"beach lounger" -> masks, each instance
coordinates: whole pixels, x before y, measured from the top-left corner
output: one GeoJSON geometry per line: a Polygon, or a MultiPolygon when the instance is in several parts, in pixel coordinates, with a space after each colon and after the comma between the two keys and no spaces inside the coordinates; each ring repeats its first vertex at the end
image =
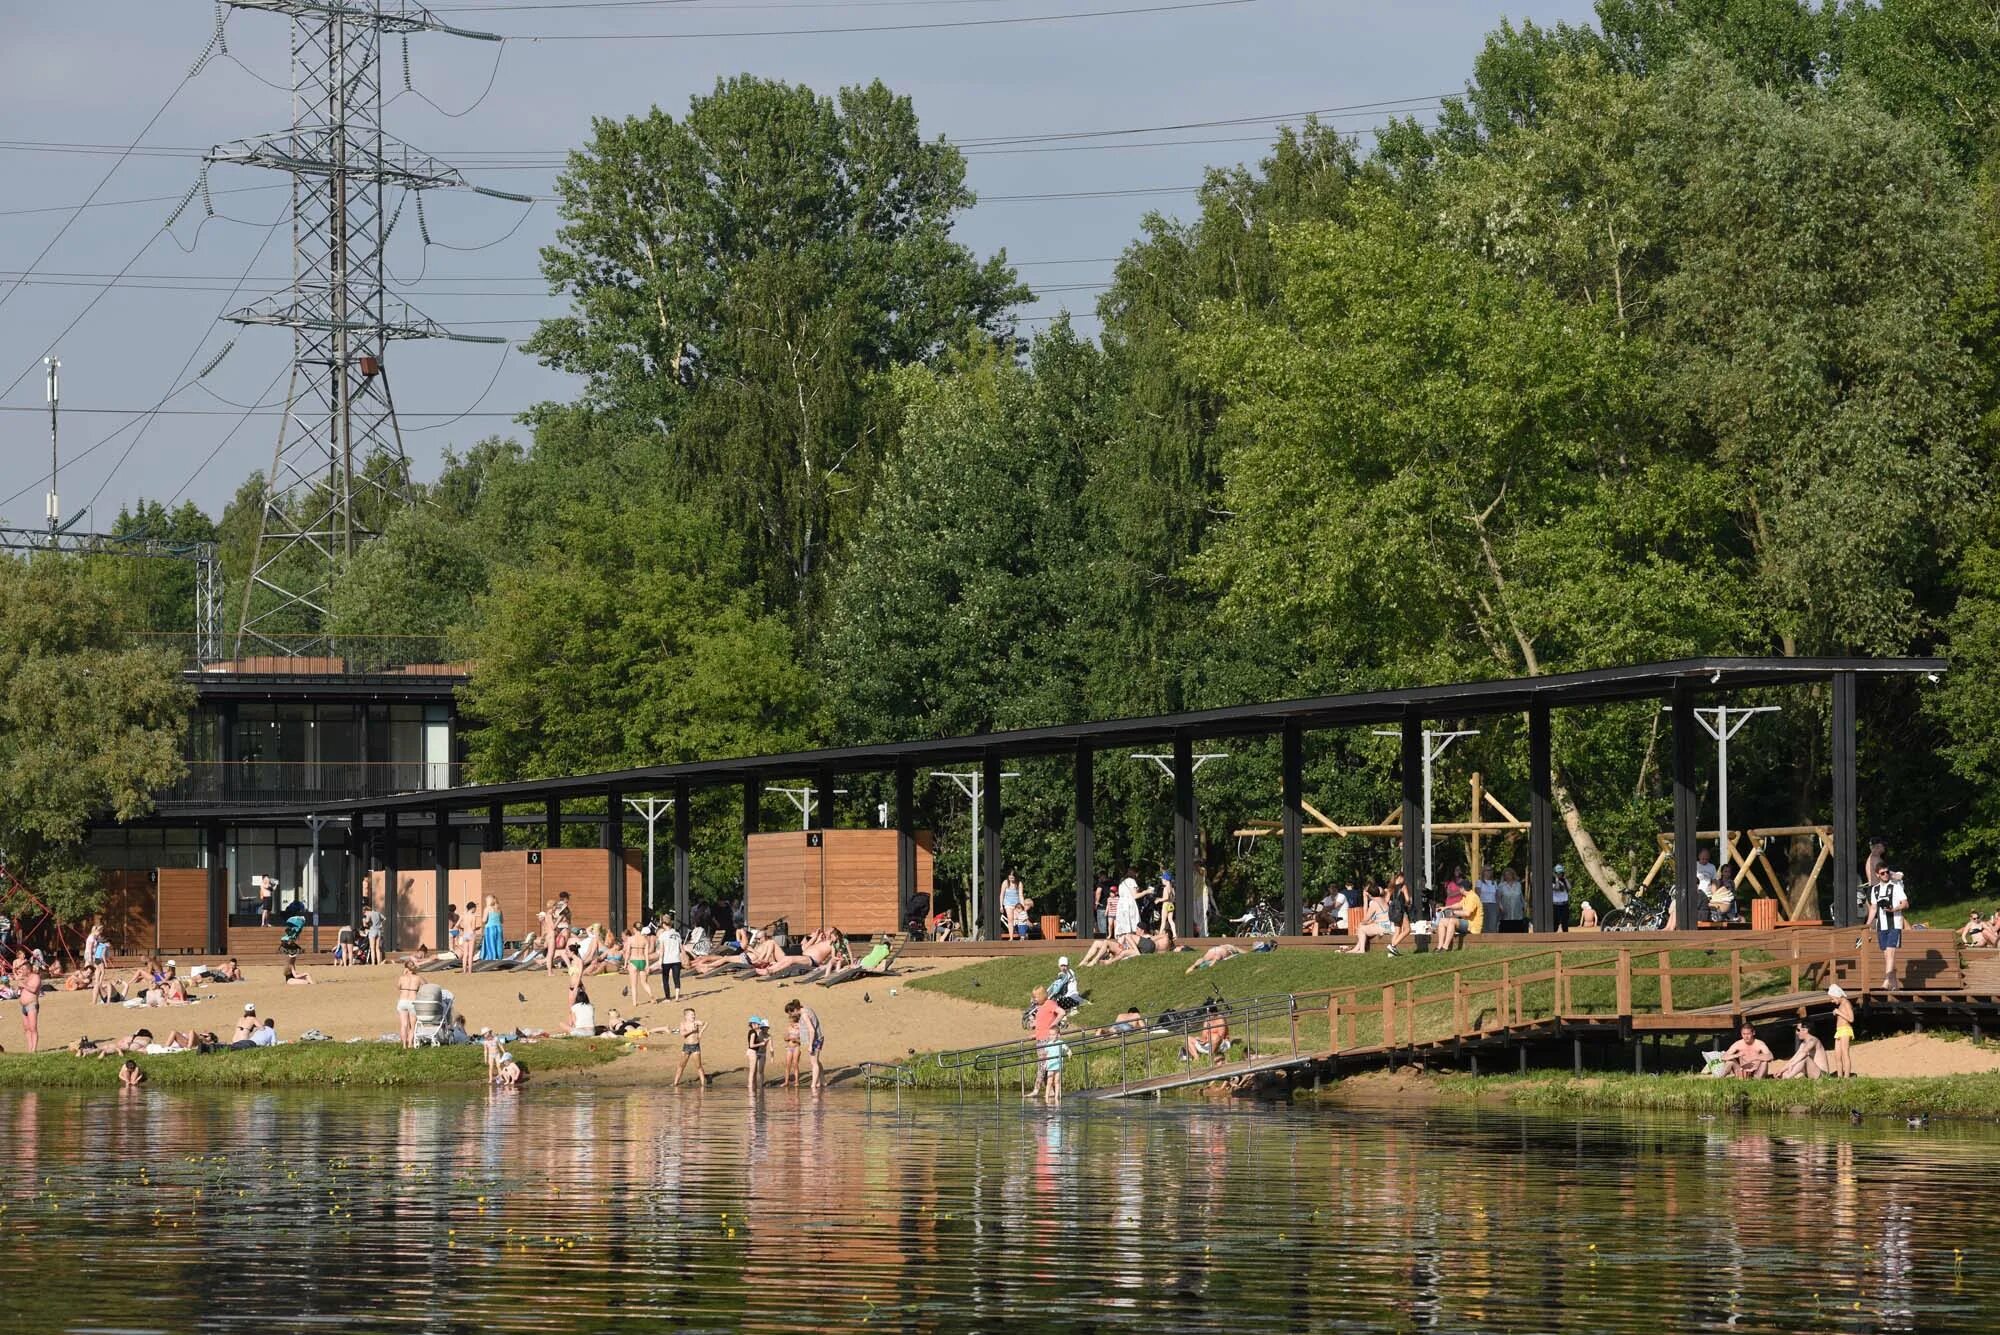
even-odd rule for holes
{"type": "Polygon", "coordinates": [[[527,949],[522,949],[507,954],[498,959],[476,960],[472,968],[473,972],[505,971],[522,967],[538,956],[538,952],[527,949]]]}
{"type": "Polygon", "coordinates": [[[769,973],[754,975],[758,981],[770,981],[793,978],[818,973],[823,966],[813,964],[809,959],[798,956],[783,966],[769,973]]]}
{"type": "Polygon", "coordinates": [[[461,967],[461,962],[458,956],[447,953],[435,956],[418,964],[416,969],[420,972],[428,972],[454,970],[461,967]]]}
{"type": "Polygon", "coordinates": [[[822,986],[831,986],[857,978],[873,976],[890,976],[894,974],[893,964],[908,939],[907,935],[898,934],[886,937],[869,950],[863,957],[850,967],[830,974],[818,982],[822,986]]]}

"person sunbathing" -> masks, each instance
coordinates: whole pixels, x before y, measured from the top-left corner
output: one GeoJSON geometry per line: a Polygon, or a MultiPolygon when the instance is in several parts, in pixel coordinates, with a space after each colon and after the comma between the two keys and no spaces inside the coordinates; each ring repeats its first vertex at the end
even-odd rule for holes
{"type": "Polygon", "coordinates": [[[1830,1072],[1830,1063],[1823,1045],[1811,1032],[1805,1023],[1801,1022],[1795,1026],[1796,1044],[1794,1054],[1774,1075],[1779,1079],[1802,1078],[1817,1079],[1830,1072]]]}
{"type": "Polygon", "coordinates": [[[146,999],[149,1006],[173,1005],[183,1005],[188,1003],[189,999],[184,981],[175,976],[173,968],[169,966],[165,977],[148,994],[146,999]]]}
{"type": "Polygon", "coordinates": [[[1112,962],[1136,953],[1137,932],[1125,935],[1100,938],[1092,943],[1080,960],[1080,967],[1091,967],[1099,964],[1112,962]]]}
{"type": "Polygon", "coordinates": [[[1986,925],[1979,911],[1975,909],[1971,913],[1968,921],[1959,933],[1961,945],[1969,946],[1984,944],[1986,925]]]}
{"type": "Polygon", "coordinates": [[[288,985],[311,985],[313,980],[309,972],[297,968],[295,960],[288,957],[285,966],[284,983],[288,985]]]}
{"type": "Polygon", "coordinates": [[[1229,1041],[1229,1030],[1226,1020],[1214,1004],[1210,1002],[1200,1033],[1187,1035],[1186,1052],[1190,1062],[1197,1062],[1203,1057],[1210,1057],[1214,1065],[1220,1065],[1229,1041]]]}
{"type": "Polygon", "coordinates": [[[1987,916],[1978,945],[1989,948],[2000,947],[2000,909],[1987,916]]]}
{"type": "Polygon", "coordinates": [[[1343,948],[1340,953],[1362,954],[1366,952],[1368,941],[1375,936],[1388,937],[1392,932],[1386,898],[1371,893],[1368,899],[1365,915],[1355,930],[1355,941],[1351,947],[1343,948]]]}
{"type": "Polygon", "coordinates": [[[87,1037],[79,1038],[70,1048],[73,1054],[80,1056],[100,1056],[133,1052],[142,1052],[155,1041],[151,1031],[141,1027],[128,1037],[102,1040],[92,1040],[87,1037]]]}
{"type": "Polygon", "coordinates": [[[1249,953],[1232,943],[1224,942],[1208,949],[1192,964],[1184,972],[1190,974],[1201,968],[1212,967],[1224,960],[1249,953]]]}
{"type": "Polygon", "coordinates": [[[1145,1021],[1141,1012],[1135,1007],[1128,1005],[1115,1017],[1113,1022],[1098,1032],[1108,1034],[1134,1032],[1145,1028],[1145,1021]]]}

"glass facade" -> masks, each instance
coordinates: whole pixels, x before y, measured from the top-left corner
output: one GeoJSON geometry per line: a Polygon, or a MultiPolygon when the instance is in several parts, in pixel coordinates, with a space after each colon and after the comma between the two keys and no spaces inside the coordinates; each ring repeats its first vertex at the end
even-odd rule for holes
{"type": "Polygon", "coordinates": [[[450,787],[458,781],[454,709],[450,703],[398,703],[225,701],[205,704],[192,722],[186,747],[189,775],[157,798],[163,812],[193,804],[295,804],[450,787]]]}

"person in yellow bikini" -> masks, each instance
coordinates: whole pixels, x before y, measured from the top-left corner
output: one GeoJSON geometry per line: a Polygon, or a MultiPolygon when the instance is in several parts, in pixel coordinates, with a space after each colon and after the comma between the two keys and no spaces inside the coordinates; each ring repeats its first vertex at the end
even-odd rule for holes
{"type": "Polygon", "coordinates": [[[1836,1024],[1832,1060],[1832,1073],[1835,1078],[1852,1078],[1854,1074],[1852,1067],[1850,1047],[1853,1039],[1855,1014],[1852,1002],[1838,983],[1829,985],[1828,996],[1835,1001],[1836,1024]]]}

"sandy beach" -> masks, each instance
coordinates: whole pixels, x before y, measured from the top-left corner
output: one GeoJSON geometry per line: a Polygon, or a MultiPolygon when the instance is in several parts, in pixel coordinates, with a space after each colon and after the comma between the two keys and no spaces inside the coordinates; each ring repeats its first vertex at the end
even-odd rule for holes
{"type": "MultiPolygon", "coordinates": [[[[682,1005],[692,1005],[707,1023],[705,1054],[709,1074],[742,1070],[746,1021],[755,1013],[774,1023],[771,1069],[783,1067],[783,1007],[795,996],[818,1013],[827,1033],[825,1057],[829,1070],[906,1057],[909,1053],[998,1042],[1021,1036],[1018,1012],[905,987],[907,979],[976,962],[972,958],[911,962],[894,978],[869,978],[826,988],[811,984],[687,978],[682,1003],[631,1004],[624,975],[595,975],[586,982],[601,1025],[614,1008],[655,1028],[678,1025],[682,1005]]],[[[226,1038],[247,1003],[277,1022],[280,1038],[288,1043],[313,1028],[336,1040],[395,1036],[394,1000],[400,966],[310,967],[313,985],[286,985],[281,964],[244,963],[245,982],[198,986],[189,1005],[145,1008],[95,1005],[86,993],[45,992],[40,1029],[42,1050],[67,1046],[80,1037],[111,1038],[145,1027],[160,1035],[170,1030],[215,1030],[226,1038]]],[[[557,1033],[568,1027],[566,974],[533,971],[425,974],[454,994],[457,1009],[474,1032],[487,1024],[502,1032],[526,1026],[557,1033]]],[[[657,1065],[650,1050],[642,1061],[627,1060],[570,1078],[620,1081],[645,1078],[657,1065]]],[[[0,1046],[10,1053],[23,1052],[19,1008],[9,1003],[0,1022],[0,1046]]],[[[647,1048],[678,1053],[678,1039],[663,1035],[647,1039],[647,1048]]]]}

